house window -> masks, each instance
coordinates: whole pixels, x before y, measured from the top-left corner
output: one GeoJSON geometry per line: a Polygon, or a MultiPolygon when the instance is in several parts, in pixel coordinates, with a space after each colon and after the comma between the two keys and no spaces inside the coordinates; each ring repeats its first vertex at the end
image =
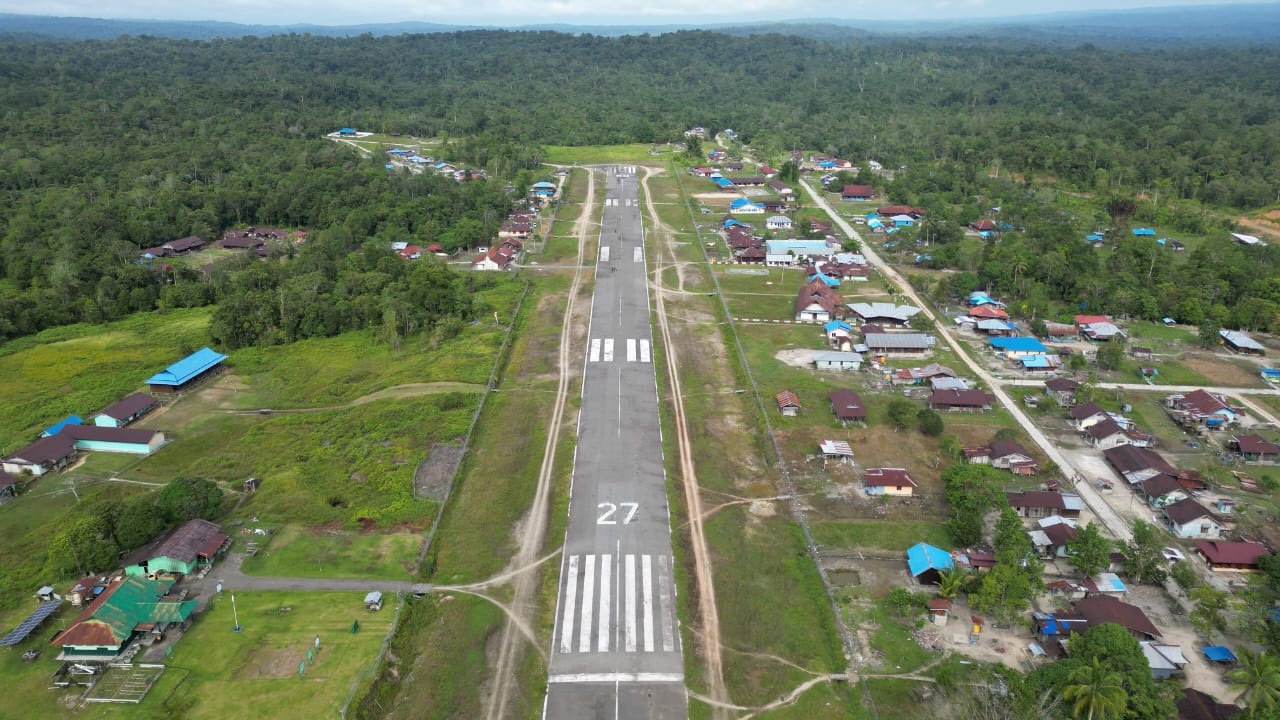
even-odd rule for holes
{"type": "Polygon", "coordinates": [[[1206,535],[1210,534],[1210,530],[1211,526],[1208,524],[1202,524],[1200,527],[1200,535],[1206,535]]]}

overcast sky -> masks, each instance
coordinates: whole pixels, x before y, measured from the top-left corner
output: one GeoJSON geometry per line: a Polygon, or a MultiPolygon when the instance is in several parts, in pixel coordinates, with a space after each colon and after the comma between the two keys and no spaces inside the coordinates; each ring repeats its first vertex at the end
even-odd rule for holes
{"type": "Polygon", "coordinates": [[[1061,12],[1184,5],[1238,4],[1241,0],[895,0],[737,0],[733,2],[701,3],[691,0],[487,0],[230,0],[0,0],[0,12],[25,14],[109,18],[187,20],[214,20],[256,24],[300,24],[344,25],[408,21],[487,25],[518,25],[556,23],[597,24],[735,23],[743,21],[839,18],[854,20],[938,20],[1009,16],[1061,12]]]}

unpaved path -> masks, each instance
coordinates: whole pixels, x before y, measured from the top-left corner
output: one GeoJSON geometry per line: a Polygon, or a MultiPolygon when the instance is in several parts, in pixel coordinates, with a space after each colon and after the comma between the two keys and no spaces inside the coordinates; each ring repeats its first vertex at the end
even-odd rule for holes
{"type": "Polygon", "coordinates": [[[705,665],[704,677],[710,697],[717,702],[711,706],[716,709],[729,700],[724,680],[720,633],[710,554],[704,533],[701,495],[691,451],[679,374],[677,351],[669,329],[662,282],[665,254],[675,261],[675,250],[671,243],[673,235],[659,218],[648,184],[650,176],[663,171],[645,167],[641,184],[654,233],[655,251],[654,285],[655,311],[666,357],[665,365],[670,383],[683,490],[689,515],[690,541],[693,553],[702,643],[701,652],[705,665]]]}
{"type": "Polygon", "coordinates": [[[243,415],[268,414],[295,414],[324,412],[349,408],[385,399],[397,399],[415,397],[432,394],[455,392],[472,393],[483,392],[487,386],[483,384],[454,382],[433,382],[429,383],[408,383],[382,389],[359,397],[345,404],[303,408],[275,409],[270,408],[239,410],[224,410],[225,413],[243,415]]]}
{"type": "MultiPolygon", "coordinates": [[[[572,329],[575,303],[582,284],[582,270],[575,270],[568,293],[560,338],[558,361],[558,383],[534,500],[520,528],[516,554],[511,563],[514,568],[524,568],[534,563],[545,537],[551,491],[553,485],[556,450],[559,442],[570,378],[572,329]]],[[[535,594],[538,588],[536,572],[521,572],[514,577],[510,611],[500,636],[497,659],[493,674],[493,691],[485,713],[487,720],[497,720],[507,717],[509,704],[518,691],[518,668],[523,655],[521,624],[530,625],[536,613],[535,594]]],[[[583,265],[588,227],[587,221],[594,209],[594,172],[589,172],[586,197],[577,225],[578,234],[577,265],[583,265]]]]}

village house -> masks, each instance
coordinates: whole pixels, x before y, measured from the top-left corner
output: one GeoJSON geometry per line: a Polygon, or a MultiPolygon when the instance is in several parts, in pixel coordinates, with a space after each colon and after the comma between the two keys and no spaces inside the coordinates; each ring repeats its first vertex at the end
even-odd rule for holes
{"type": "Polygon", "coordinates": [[[221,532],[219,526],[209,521],[197,518],[188,521],[168,531],[145,546],[133,552],[124,562],[125,575],[140,575],[153,577],[161,573],[177,573],[188,575],[196,571],[202,566],[212,563],[217,554],[229,543],[229,537],[221,532]]]}
{"type": "Polygon", "coordinates": [[[764,206],[758,203],[745,198],[739,198],[732,201],[729,208],[731,213],[738,214],[764,214],[765,210],[764,206]]]}
{"type": "Polygon", "coordinates": [[[863,361],[863,357],[860,353],[848,351],[832,350],[830,351],[819,351],[814,354],[815,369],[824,370],[858,371],[863,361]]]}
{"type": "Polygon", "coordinates": [[[868,414],[865,405],[857,392],[845,389],[830,391],[828,395],[831,403],[833,413],[837,420],[846,426],[852,423],[865,424],[868,414]]]}
{"type": "Polygon", "coordinates": [[[75,661],[104,661],[118,656],[134,638],[140,635],[160,636],[173,625],[185,627],[198,602],[194,600],[183,600],[169,595],[174,583],[173,579],[149,580],[135,575],[111,582],[72,622],[70,626],[52,639],[51,644],[61,647],[60,660],[75,661]]]}
{"type": "Polygon", "coordinates": [[[1243,332],[1232,330],[1219,330],[1220,343],[1230,350],[1239,354],[1252,355],[1265,355],[1265,347],[1243,332]]]}
{"type": "Polygon", "coordinates": [[[1269,441],[1258,435],[1251,434],[1235,436],[1229,441],[1229,448],[1243,457],[1246,462],[1253,462],[1270,464],[1280,461],[1280,445],[1269,441]]]}
{"type": "Polygon", "coordinates": [[[1008,504],[1021,518],[1038,519],[1056,515],[1073,519],[1079,517],[1083,507],[1082,499],[1077,494],[1048,491],[1029,491],[1025,492],[1005,492],[1008,504]]]}
{"type": "Polygon", "coordinates": [[[5,473],[17,475],[25,472],[37,477],[60,470],[73,462],[77,455],[74,441],[70,437],[59,434],[39,439],[30,445],[4,458],[2,467],[5,473]]]}
{"type": "Polygon", "coordinates": [[[1128,433],[1114,420],[1108,416],[1100,421],[1089,425],[1084,432],[1086,439],[1093,447],[1104,450],[1131,443],[1131,439],[1128,433]]]}
{"type": "Polygon", "coordinates": [[[781,180],[771,179],[765,184],[772,189],[785,201],[792,201],[796,198],[795,190],[781,180]]]}
{"type": "Polygon", "coordinates": [[[1176,705],[1179,720],[1228,720],[1240,712],[1240,708],[1234,704],[1220,703],[1213,697],[1201,691],[1188,687],[1183,687],[1176,705]]]}
{"type": "Polygon", "coordinates": [[[1091,425],[1101,422],[1109,417],[1107,413],[1100,407],[1091,401],[1071,408],[1068,413],[1068,417],[1073,421],[1073,424],[1077,432],[1083,432],[1088,429],[1091,425]]]}
{"type": "Polygon", "coordinates": [[[900,468],[869,468],[866,472],[864,482],[867,495],[906,496],[911,496],[916,485],[906,469],[900,468]]]}
{"type": "MultiPolygon", "coordinates": [[[[939,378],[957,378],[954,369],[935,363],[931,363],[922,367],[904,368],[893,370],[888,374],[892,385],[914,385],[930,383],[939,378]]],[[[953,389],[969,389],[965,388],[950,388],[953,389]]]]}
{"type": "Polygon", "coordinates": [[[828,285],[820,279],[816,278],[798,290],[795,308],[795,320],[799,322],[819,322],[824,323],[840,318],[843,314],[841,304],[841,296],[828,285]]]}
{"type": "Polygon", "coordinates": [[[1008,320],[1010,315],[1004,310],[991,304],[984,304],[971,307],[967,314],[968,317],[976,321],[989,320],[993,319],[998,320],[1008,320]]]}
{"type": "Polygon", "coordinates": [[[854,315],[861,323],[873,323],[882,327],[902,327],[907,325],[912,317],[921,312],[920,308],[910,305],[898,305],[893,303],[877,302],[868,303],[859,302],[847,305],[854,315]]]}
{"type": "Polygon", "coordinates": [[[798,398],[792,391],[782,391],[776,394],[775,399],[778,408],[783,416],[797,416],[802,407],[798,398]]]}
{"type": "Polygon", "coordinates": [[[479,271],[507,271],[513,269],[514,254],[501,247],[491,247],[485,252],[475,257],[472,262],[472,269],[479,271]]]}
{"type": "Polygon", "coordinates": [[[992,337],[987,340],[994,350],[1008,360],[1014,360],[1022,357],[1034,355],[1045,355],[1049,353],[1048,349],[1038,340],[1032,337],[992,337]]]}
{"type": "Polygon", "coordinates": [[[849,324],[842,320],[832,320],[824,324],[824,332],[827,338],[829,346],[833,349],[848,350],[852,348],[852,328],[849,324]]]}
{"type": "Polygon", "coordinates": [[[766,221],[766,229],[773,231],[791,230],[793,224],[791,219],[784,215],[777,215],[769,217],[766,221]]]}
{"type": "Polygon", "coordinates": [[[872,186],[868,185],[844,185],[841,192],[841,201],[870,201],[874,196],[874,190],[872,186]]]}
{"type": "Polygon", "coordinates": [[[940,548],[921,542],[909,548],[907,552],[908,568],[911,576],[918,584],[936,584],[940,582],[942,572],[950,571],[956,566],[950,553],[940,548]]]}
{"type": "Polygon", "coordinates": [[[1131,445],[1121,445],[1104,451],[1104,458],[1121,477],[1131,486],[1135,486],[1158,475],[1165,474],[1176,478],[1179,472],[1161,456],[1151,449],[1135,447],[1131,445]]]}
{"type": "Polygon", "coordinates": [[[866,333],[863,338],[863,342],[872,354],[884,356],[913,356],[926,355],[933,346],[933,338],[923,333],[866,333]]]}
{"type": "Polygon", "coordinates": [[[1163,508],[1166,527],[1177,536],[1183,538],[1216,539],[1221,538],[1227,526],[1223,520],[1190,497],[1173,503],[1163,508]]]}
{"type": "Polygon", "coordinates": [[[1052,515],[1037,520],[1036,529],[1031,530],[1027,533],[1034,549],[1041,558],[1048,560],[1068,557],[1070,553],[1068,545],[1078,539],[1078,532],[1075,521],[1056,515],[1052,515]]]}
{"type": "Polygon", "coordinates": [[[195,236],[190,236],[168,242],[162,245],[142,250],[141,254],[143,258],[153,258],[168,257],[201,251],[206,243],[202,238],[195,236]]]}
{"type": "Polygon", "coordinates": [[[1045,394],[1056,401],[1060,407],[1070,407],[1074,405],[1075,401],[1075,392],[1080,387],[1080,383],[1074,380],[1058,377],[1060,378],[1053,378],[1045,382],[1045,394]]]}
{"type": "Polygon", "coordinates": [[[1091,628],[1106,623],[1113,623],[1127,630],[1141,641],[1154,640],[1160,637],[1161,633],[1140,608],[1106,595],[1101,595],[1078,600],[1073,603],[1076,610],[1086,621],[1091,628]]]}
{"type": "Polygon", "coordinates": [[[213,375],[220,369],[227,356],[216,352],[206,346],[150,377],[146,382],[152,392],[174,394],[186,390],[213,375]]]}
{"type": "Polygon", "coordinates": [[[995,396],[979,390],[934,390],[930,396],[928,406],[935,411],[960,412],[977,412],[990,410],[995,396]]]}
{"type": "Polygon", "coordinates": [[[1259,570],[1258,563],[1263,556],[1271,554],[1270,548],[1260,543],[1245,541],[1196,540],[1195,544],[1198,552],[1213,572],[1253,572],[1259,570]]]}
{"type": "Polygon", "coordinates": [[[1230,406],[1225,396],[1200,389],[1184,394],[1174,394],[1167,397],[1165,401],[1166,410],[1175,421],[1185,427],[1195,427],[1200,426],[1211,429],[1220,429],[1228,425],[1236,423],[1244,414],[1243,409],[1230,406]]]}
{"type": "Polygon", "coordinates": [[[1160,474],[1146,480],[1136,486],[1150,507],[1157,509],[1162,508],[1189,497],[1188,491],[1173,477],[1167,474],[1160,474]]]}
{"type": "Polygon", "coordinates": [[[1074,325],[1054,322],[1045,322],[1047,341],[1058,343],[1073,342],[1077,337],[1077,330],[1074,325]]]}
{"type": "Polygon", "coordinates": [[[1026,450],[1016,442],[1009,440],[994,440],[990,445],[964,448],[962,452],[968,463],[973,464],[988,464],[998,469],[1008,470],[1016,475],[1032,475],[1038,471],[1038,466],[1026,450]]]}

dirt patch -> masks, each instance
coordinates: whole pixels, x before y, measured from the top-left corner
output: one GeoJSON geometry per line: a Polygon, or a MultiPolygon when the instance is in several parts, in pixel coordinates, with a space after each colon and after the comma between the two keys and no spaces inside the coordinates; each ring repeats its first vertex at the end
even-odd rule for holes
{"type": "Polygon", "coordinates": [[[758,517],[774,517],[777,513],[777,509],[775,503],[771,501],[761,501],[752,502],[749,507],[749,512],[758,517]]]}
{"type": "Polygon", "coordinates": [[[1177,361],[1184,367],[1205,377],[1220,385],[1237,386],[1255,386],[1261,383],[1257,375],[1226,359],[1213,356],[1198,355],[1185,357],[1177,361]]]}
{"type": "Polygon", "coordinates": [[[464,453],[464,447],[451,445],[435,444],[427,457],[418,467],[415,472],[414,484],[416,496],[443,503],[447,497],[458,467],[464,453]]]}
{"type": "Polygon", "coordinates": [[[246,660],[233,675],[233,679],[238,680],[291,677],[297,673],[298,663],[305,660],[306,648],[304,643],[297,648],[286,648],[260,647],[254,649],[246,660]]]}
{"type": "Polygon", "coordinates": [[[787,349],[781,350],[775,353],[775,358],[787,365],[794,367],[809,367],[814,361],[814,357],[817,350],[806,348],[800,348],[796,349],[787,349]]]}

